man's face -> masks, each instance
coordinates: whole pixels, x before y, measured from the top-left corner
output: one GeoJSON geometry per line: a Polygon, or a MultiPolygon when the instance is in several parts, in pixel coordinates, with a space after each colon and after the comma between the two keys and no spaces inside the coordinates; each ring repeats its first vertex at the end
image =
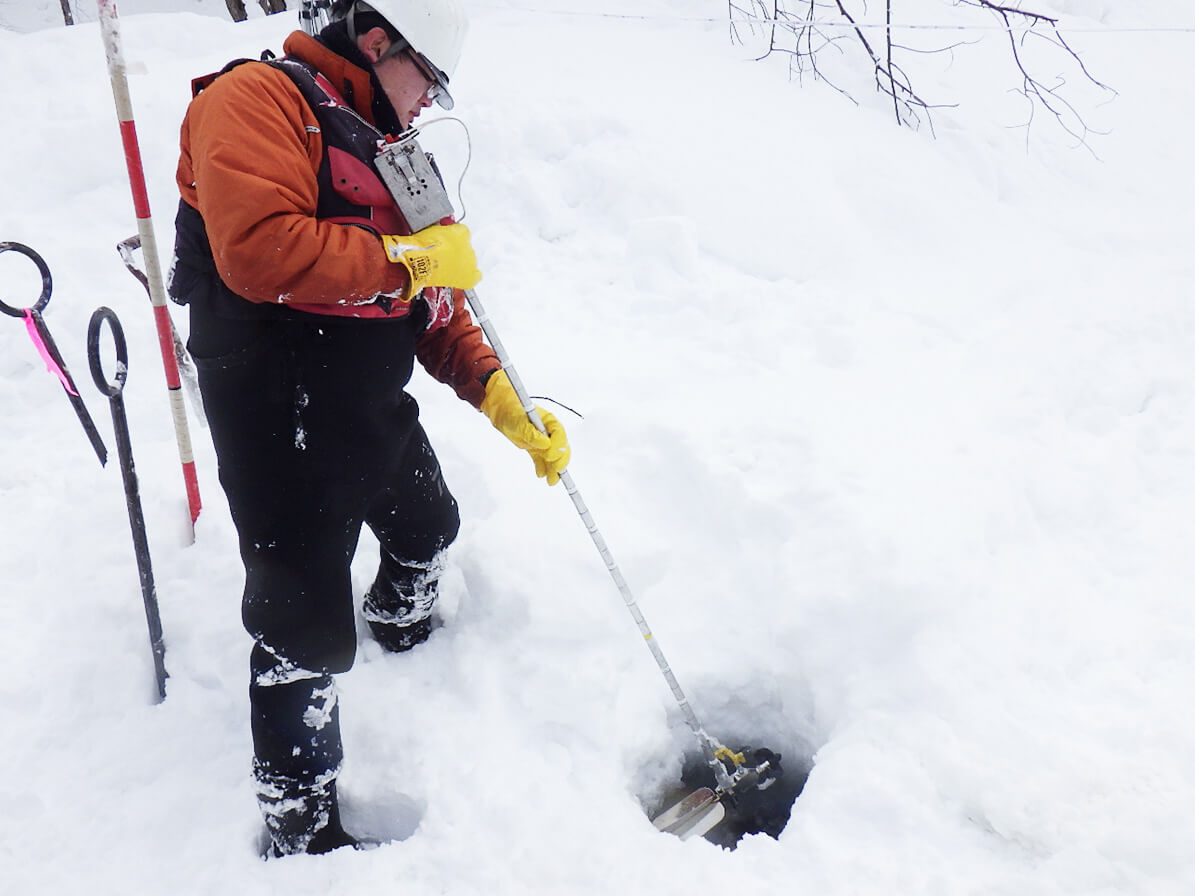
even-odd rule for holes
{"type": "Polygon", "coordinates": [[[424,75],[409,53],[401,53],[385,59],[381,63],[374,65],[374,71],[398,117],[404,128],[409,127],[422,110],[433,104],[428,94],[435,82],[424,75]]]}
{"type": "Polygon", "coordinates": [[[373,69],[404,129],[409,127],[422,110],[431,105],[433,101],[428,94],[435,82],[424,74],[409,52],[403,52],[383,58],[392,45],[382,28],[375,28],[358,38],[358,46],[366,57],[373,65],[373,69]]]}

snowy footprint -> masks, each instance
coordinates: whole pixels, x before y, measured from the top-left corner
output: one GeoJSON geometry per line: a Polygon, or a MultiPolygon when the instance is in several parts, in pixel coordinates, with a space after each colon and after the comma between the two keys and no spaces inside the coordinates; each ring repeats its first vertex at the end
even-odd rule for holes
{"type": "Polygon", "coordinates": [[[424,803],[404,793],[377,788],[360,794],[347,790],[342,793],[341,808],[344,827],[351,834],[359,839],[366,847],[404,841],[415,835],[426,810],[424,803]]]}

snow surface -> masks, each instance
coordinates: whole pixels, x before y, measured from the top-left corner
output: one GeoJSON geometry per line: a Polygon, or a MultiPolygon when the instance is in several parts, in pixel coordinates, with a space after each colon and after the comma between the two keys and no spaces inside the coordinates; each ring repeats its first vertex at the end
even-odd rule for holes
{"type": "MultiPolygon", "coordinates": [[[[129,341],[127,402],[167,646],[168,699],[153,706],[152,669],[119,469],[99,467],[64,396],[16,320],[0,319],[0,807],[0,893],[447,893],[1188,894],[1194,891],[1195,723],[1189,705],[1195,672],[1195,308],[1189,298],[1194,33],[1125,31],[1141,25],[1195,26],[1195,12],[1182,0],[1054,0],[1086,64],[1118,97],[1083,96],[1096,158],[1039,115],[1027,138],[998,32],[923,65],[925,91],[963,105],[934,114],[935,136],[895,129],[881,100],[787,80],[784,59],[728,42],[724,3],[691,0],[479,2],[454,94],[473,141],[464,199],[485,274],[481,292],[531,390],[567,403],[576,479],[700,718],[717,738],[771,747],[813,771],[781,838],[749,837],[733,852],[656,833],[647,817],[677,780],[691,738],[569,501],[468,407],[421,373],[412,386],[465,520],[444,586],[445,626],[411,655],[385,656],[363,636],[357,666],[339,680],[347,756],[342,782],[348,828],[395,843],[370,851],[263,863],[248,772],[247,637],[239,627],[240,564],[207,433],[191,415],[204,508],[192,544],[150,307],[114,247],[136,230],[98,26],[61,27],[57,2],[0,2],[0,53],[8,80],[0,101],[0,237],[37,248],[55,275],[46,320],[111,450],[111,421],[86,367],[86,322],[99,304],[117,309],[129,341]]],[[[159,242],[171,245],[177,133],[193,77],[282,42],[291,16],[228,22],[222,2],[125,1],[122,33],[159,242]]],[[[0,255],[0,298],[26,305],[40,288],[27,260],[0,255]]],[[[460,128],[443,124],[424,135],[448,172],[464,162],[460,128]]],[[[353,570],[358,595],[372,578],[375,547],[366,533],[353,570]]],[[[920,0],[909,19],[930,22],[941,5],[920,0]]]]}

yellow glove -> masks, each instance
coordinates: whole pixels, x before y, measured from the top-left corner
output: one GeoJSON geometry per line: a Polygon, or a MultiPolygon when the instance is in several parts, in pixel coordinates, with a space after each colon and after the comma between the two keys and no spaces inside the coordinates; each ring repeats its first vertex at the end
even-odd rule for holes
{"type": "Polygon", "coordinates": [[[548,433],[541,433],[528,417],[505,371],[499,369],[488,378],[481,409],[494,426],[515,445],[529,453],[534,463],[537,476],[547,479],[548,485],[555,485],[569,462],[570,450],[564,428],[553,415],[540,408],[536,408],[548,433]]]}
{"type": "Polygon", "coordinates": [[[383,246],[390,262],[403,264],[410,276],[409,291],[402,298],[407,302],[425,287],[433,286],[469,289],[477,285],[481,278],[468,230],[463,224],[454,223],[449,225],[433,225],[410,235],[382,235],[383,246]]]}

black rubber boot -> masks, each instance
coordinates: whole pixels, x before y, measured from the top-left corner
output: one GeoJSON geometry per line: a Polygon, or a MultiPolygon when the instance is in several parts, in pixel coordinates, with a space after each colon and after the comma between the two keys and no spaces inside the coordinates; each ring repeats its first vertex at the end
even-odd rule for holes
{"type": "Polygon", "coordinates": [[[392,652],[404,652],[427,640],[433,628],[433,608],[438,595],[438,580],[441,570],[440,564],[434,561],[429,564],[414,566],[384,564],[375,581],[365,596],[363,614],[376,641],[386,650],[392,652]]]}
{"type": "Polygon", "coordinates": [[[332,675],[304,672],[283,661],[260,644],[255,646],[251,659],[252,678],[250,688],[251,726],[255,752],[253,776],[257,798],[273,847],[266,852],[276,856],[304,853],[322,853],[356,842],[341,826],[336,784],[343,757],[335,683],[332,675]]]}
{"type": "Polygon", "coordinates": [[[254,778],[258,801],[271,842],[268,855],[275,857],[298,854],[323,854],[344,846],[356,846],[358,841],[344,830],[340,818],[335,777],[306,782],[271,772],[259,763],[255,763],[254,778]]]}
{"type": "Polygon", "coordinates": [[[407,625],[390,622],[369,621],[370,628],[375,640],[388,652],[405,652],[429,639],[432,628],[432,620],[430,616],[407,625]]]}

